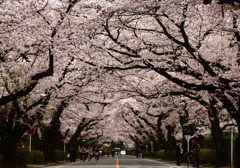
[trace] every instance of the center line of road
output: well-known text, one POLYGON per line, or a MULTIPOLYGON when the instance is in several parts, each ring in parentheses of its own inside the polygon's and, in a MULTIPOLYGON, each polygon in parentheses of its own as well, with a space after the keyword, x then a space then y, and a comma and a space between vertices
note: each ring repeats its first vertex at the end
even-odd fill
POLYGON ((118 156, 116 156, 116 168, 119 168, 119 163, 118 156))

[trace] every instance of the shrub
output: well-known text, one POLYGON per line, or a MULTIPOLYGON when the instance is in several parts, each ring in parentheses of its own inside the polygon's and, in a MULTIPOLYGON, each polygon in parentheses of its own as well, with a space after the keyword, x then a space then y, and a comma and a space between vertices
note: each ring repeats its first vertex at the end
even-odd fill
POLYGON ((44 164, 44 156, 42 152, 41 151, 33 150, 31 151, 32 157, 32 164, 44 164))
POLYGON ((205 157, 206 162, 213 165, 217 163, 216 151, 212 149, 209 149, 206 154, 205 156, 206 158, 205 157))
POLYGON ((145 154, 145 158, 146 157, 156 158, 157 157, 157 153, 155 152, 145 152, 144 156, 145 154))
POLYGON ((59 150, 54 150, 54 160, 57 161, 63 161, 65 156, 63 155, 65 155, 64 152, 65 151, 59 150))
POLYGON ((206 137, 204 140, 204 148, 210 149, 214 149, 214 143, 212 139, 212 137, 206 137))
POLYGON ((145 152, 145 157, 149 157, 150 153, 151 152, 145 152))
POLYGON ((166 158, 165 154, 165 150, 159 150, 161 151, 157 151, 157 157, 163 159, 165 159, 166 158))
POLYGON ((28 149, 20 147, 18 147, 16 152, 17 162, 20 166, 21 165, 25 166, 30 163, 32 162, 32 157, 31 153, 28 149))
POLYGON ((200 152, 200 163, 205 164, 215 164, 217 160, 216 155, 216 151, 212 149, 201 149, 200 152))
POLYGON ((176 151, 174 150, 172 151, 165 151, 165 159, 171 160, 175 160, 176 158, 176 151))

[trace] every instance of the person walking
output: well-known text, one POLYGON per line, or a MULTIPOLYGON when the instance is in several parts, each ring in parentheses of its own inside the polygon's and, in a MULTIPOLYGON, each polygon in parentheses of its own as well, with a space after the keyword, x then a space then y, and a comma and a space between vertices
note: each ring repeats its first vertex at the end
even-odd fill
POLYGON ((139 158, 140 156, 140 149, 138 149, 140 148, 136 149, 135 154, 136 154, 136 158, 139 158))
POLYGON ((87 156, 89 162, 90 161, 91 161, 93 157, 93 147, 89 147, 87 151, 88 151, 88 158, 87 156))
POLYGON ((77 151, 74 147, 70 147, 69 149, 70 161, 71 162, 76 162, 77 152, 77 151))
POLYGON ((197 168, 199 168, 199 159, 200 147, 199 143, 195 140, 192 140, 192 144, 191 148, 195 162, 197 168))
POLYGON ((95 160, 98 161, 100 156, 100 151, 98 147, 96 145, 96 148, 95 146, 93 150, 94 154, 95 160))
POLYGON ((86 159, 87 151, 85 147, 83 145, 82 148, 80 150, 80 159, 84 162, 86 159))
POLYGON ((108 158, 110 154, 110 153, 109 149, 108 151, 107 149, 106 152, 105 152, 107 156, 108 158))
POLYGON ((114 148, 111 152, 112 156, 113 158, 115 154, 115 151, 114 148))
POLYGON ((141 149, 141 154, 143 159, 145 157, 145 153, 144 149, 141 149))
POLYGON ((177 166, 181 166, 181 159, 183 152, 183 148, 182 150, 181 144, 178 144, 176 148, 176 162, 177 166))

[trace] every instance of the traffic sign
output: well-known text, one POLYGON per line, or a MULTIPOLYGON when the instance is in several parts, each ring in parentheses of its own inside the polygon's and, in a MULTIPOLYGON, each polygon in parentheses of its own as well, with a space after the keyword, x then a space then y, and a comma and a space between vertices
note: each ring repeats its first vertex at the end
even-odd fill
POLYGON ((67 144, 69 140, 67 139, 62 139, 63 143, 66 144, 67 144))
POLYGON ((32 127, 30 128, 25 132, 29 135, 32 135, 36 133, 36 129, 34 127, 32 127))

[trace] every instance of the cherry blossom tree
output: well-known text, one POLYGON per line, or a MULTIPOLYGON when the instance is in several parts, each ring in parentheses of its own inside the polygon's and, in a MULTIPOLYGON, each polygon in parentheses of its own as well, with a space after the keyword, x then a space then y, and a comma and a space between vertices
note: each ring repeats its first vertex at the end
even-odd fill
MULTIPOLYGON (((56 92, 62 92, 63 99, 56 111, 60 113, 54 120, 58 120, 63 110, 67 107, 70 99, 71 93, 81 86, 87 85, 89 77, 97 77, 86 71, 86 67, 79 63, 70 61, 71 65, 76 67, 65 68, 70 60, 82 56, 81 47, 84 43, 84 39, 88 38, 87 36, 91 29, 84 29, 85 23, 94 18, 85 19, 92 12, 98 10, 94 2, 74 0, 66 1, 40 1, 38 2, 29 0, 23 1, 9 1, 7 0, 0 3, 1 21, 1 53, 0 58, 1 68, 0 89, 1 91, 0 106, 4 106, 4 115, 1 109, 1 115, 6 124, 1 125, 1 147, 6 146, 6 142, 12 143, 10 152, 4 154, 9 162, 13 163, 17 143, 23 133, 31 126, 40 123, 42 118, 46 121, 51 120, 51 115, 54 110, 46 110, 51 106, 57 105, 61 97, 56 92), (13 130, 8 130, 11 126, 15 126, 13 130)), ((94 25, 86 24, 90 27, 94 25)))
MULTIPOLYGON (((189 125, 199 124, 199 131, 205 131, 200 117, 197 122, 191 119, 201 110, 208 113, 210 122, 216 127, 213 132, 220 130, 219 123, 220 116, 224 118, 227 111, 237 124, 239 134, 240 127, 239 100, 239 44, 240 34, 221 31, 225 27, 239 28, 239 0, 226 1, 222 0, 205 0, 201 1, 177 0, 164 0, 160 1, 152 0, 131 0, 129 5, 129 0, 117 0, 113 1, 103 0, 66 0, 42 1, 36 2, 32 0, 7 0, 0 3, 1 20, 0 25, 1 42, 0 53, 0 86, 1 96, 0 101, 1 113, 1 128, 13 128, 18 133, 14 140, 17 141, 29 126, 41 124, 47 128, 56 127, 55 133, 59 134, 58 138, 62 136, 69 137, 73 143, 80 135, 84 136, 83 140, 92 141, 92 137, 103 142, 107 139, 121 140, 131 131, 130 138, 137 143, 167 137, 170 132, 177 136, 182 136, 189 125), (120 103, 140 96, 152 101, 153 107, 145 104, 137 110, 135 105, 128 106, 124 112, 120 110, 125 103, 120 103), (159 96, 165 92, 174 105, 159 105, 159 96), (147 118, 154 118, 157 122, 158 132, 154 132, 154 126, 147 118), (159 85, 165 78, 172 83, 163 88, 159 85), (135 120, 129 121, 126 111, 131 113, 135 120), (189 102, 180 107, 182 96, 189 102), (111 133, 106 124, 115 125, 111 133), (179 101, 172 101, 172 96, 180 96, 179 101), (139 78, 143 81, 149 80, 151 82, 140 85, 139 78), (180 123, 175 123, 175 118, 180 118, 180 123), (131 86, 123 85, 124 80, 131 86), (154 83, 157 75, 159 83, 154 83), (151 133, 145 131, 141 128, 151 130, 151 133), (165 133, 162 127, 169 128, 165 133), (137 135, 144 132, 144 137, 137 135), (192 105, 198 102, 195 109, 192 105), (176 132, 182 128, 182 133, 176 132), (193 122, 188 125, 184 122, 193 122), (99 126, 103 129, 98 131, 99 126)), ((240 154, 240 138, 237 138, 237 158, 240 154)), ((8 134, 10 139, 17 134, 8 134)), ((236 159, 236 167, 240 164, 236 159)))
MULTIPOLYGON (((222 105, 236 122, 239 127, 239 69, 239 43, 236 41, 240 38, 238 33, 222 32, 223 27, 239 27, 239 10, 231 5, 220 6, 216 1, 212 1, 211 5, 205 5, 198 1, 163 1, 159 2, 153 1, 148 2, 142 1, 134 2, 132 6, 127 8, 123 1, 114 1, 121 4, 119 8, 108 13, 108 18, 103 26, 104 32, 99 34, 97 38, 103 41, 102 47, 104 52, 107 51, 106 59, 114 60, 105 66, 116 70, 139 69, 149 69, 164 77, 178 85, 184 89, 195 91, 199 93, 206 91, 210 96, 213 103, 221 102, 222 105)), ((237 141, 237 149, 239 149, 240 143, 239 138, 237 141)), ((235 165, 238 165, 237 160, 235 165)))

